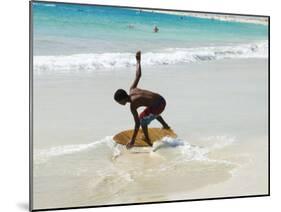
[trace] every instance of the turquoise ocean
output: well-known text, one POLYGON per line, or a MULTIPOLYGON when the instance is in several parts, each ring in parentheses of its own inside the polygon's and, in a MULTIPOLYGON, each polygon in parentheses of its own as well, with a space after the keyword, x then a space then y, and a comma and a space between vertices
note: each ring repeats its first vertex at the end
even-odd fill
POLYGON ((87 71, 101 71, 119 68, 123 69, 134 65, 134 59, 133 54, 138 50, 143 51, 143 65, 147 66, 188 63, 229 58, 267 58, 268 25, 225 21, 174 14, 170 14, 126 8, 102 6, 82 5, 58 3, 41 3, 37 2, 32 5, 33 9, 34 31, 34 66, 36 72, 59 72, 70 71, 74 72, 87 71), (159 29, 158 34, 152 31, 156 25, 159 29))

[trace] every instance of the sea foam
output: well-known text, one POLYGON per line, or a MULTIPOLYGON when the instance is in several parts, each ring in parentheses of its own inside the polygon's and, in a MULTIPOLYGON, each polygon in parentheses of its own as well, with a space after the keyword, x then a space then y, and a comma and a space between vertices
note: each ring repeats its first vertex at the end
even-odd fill
POLYGON ((106 136, 105 138, 89 143, 83 144, 79 144, 59 146, 53 147, 46 149, 35 149, 34 154, 34 160, 35 164, 39 164, 47 162, 51 159, 58 158, 62 156, 77 154, 83 154, 87 151, 101 151, 107 154, 109 153, 110 155, 105 155, 103 159, 110 158, 114 160, 126 152, 137 153, 149 153, 153 155, 156 151, 159 156, 165 157, 166 152, 162 150, 172 150, 177 151, 177 158, 180 158, 180 161, 190 161, 194 160, 201 161, 205 161, 209 160, 207 156, 209 152, 214 150, 223 148, 234 143, 236 139, 232 137, 228 136, 210 136, 201 139, 207 141, 212 140, 213 145, 209 147, 204 147, 193 145, 189 142, 184 139, 178 138, 165 137, 158 141, 153 143, 153 147, 137 147, 130 150, 126 150, 126 146, 115 143, 112 136, 106 136), (106 149, 110 151, 102 151, 106 149))
MULTIPOLYGON (((175 64, 190 63, 236 58, 266 58, 268 55, 268 46, 267 42, 259 42, 257 43, 223 46, 200 47, 192 48, 171 48, 165 49, 160 52, 147 52, 142 55, 142 65, 145 66, 164 65, 175 64)), ((34 68, 35 72, 83 72, 100 71, 120 69, 125 69, 129 67, 135 66, 134 53, 94 53, 90 54, 78 54, 70 55, 48 56, 34 56, 34 68)))

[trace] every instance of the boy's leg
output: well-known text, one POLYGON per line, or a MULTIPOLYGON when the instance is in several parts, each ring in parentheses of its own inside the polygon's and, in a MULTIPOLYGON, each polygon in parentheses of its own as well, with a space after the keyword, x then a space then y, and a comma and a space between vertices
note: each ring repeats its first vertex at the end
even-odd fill
POLYGON ((162 117, 163 116, 158 115, 160 116, 157 116, 156 118, 162 125, 164 129, 170 129, 169 125, 166 123, 162 117))
POLYGON ((144 134, 145 136, 145 140, 151 147, 152 145, 152 144, 149 138, 147 125, 146 124, 142 124, 141 126, 144 134))

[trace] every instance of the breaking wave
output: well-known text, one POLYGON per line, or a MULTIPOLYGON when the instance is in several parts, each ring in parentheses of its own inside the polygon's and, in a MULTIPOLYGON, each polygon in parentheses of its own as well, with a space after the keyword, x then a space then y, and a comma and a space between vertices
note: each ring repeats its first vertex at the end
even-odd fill
MULTIPOLYGON (((159 52, 147 52, 142 55, 142 66, 166 65, 173 64, 192 63, 225 59, 240 58, 266 58, 268 54, 268 46, 267 42, 258 42, 260 43, 244 44, 236 46, 219 46, 207 47, 185 48, 169 48, 159 52)), ((109 70, 120 69, 135 66, 134 53, 94 53, 90 54, 77 54, 71 55, 49 56, 34 56, 34 70, 37 72, 87 72, 103 70, 109 70)))

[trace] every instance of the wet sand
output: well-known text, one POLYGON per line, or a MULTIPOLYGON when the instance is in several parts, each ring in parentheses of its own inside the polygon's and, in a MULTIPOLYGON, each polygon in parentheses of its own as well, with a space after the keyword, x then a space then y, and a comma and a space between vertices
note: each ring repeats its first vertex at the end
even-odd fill
MULTIPOLYGON (((119 88, 128 89, 135 75, 133 67, 128 70, 104 71, 88 73, 34 74, 34 151, 35 155, 34 168, 34 208, 85 206, 104 204, 142 202, 216 197, 258 194, 267 194, 267 186, 267 98, 267 59, 233 59, 218 61, 179 65, 144 67, 140 87, 158 92, 166 98, 167 106, 163 116, 179 136, 178 145, 172 146, 164 142, 163 147, 156 151, 136 154, 112 143, 111 136, 125 129, 133 128, 134 124, 128 106, 122 107, 113 101, 113 92, 119 88)), ((152 126, 160 127, 159 123, 153 122, 152 126)))

